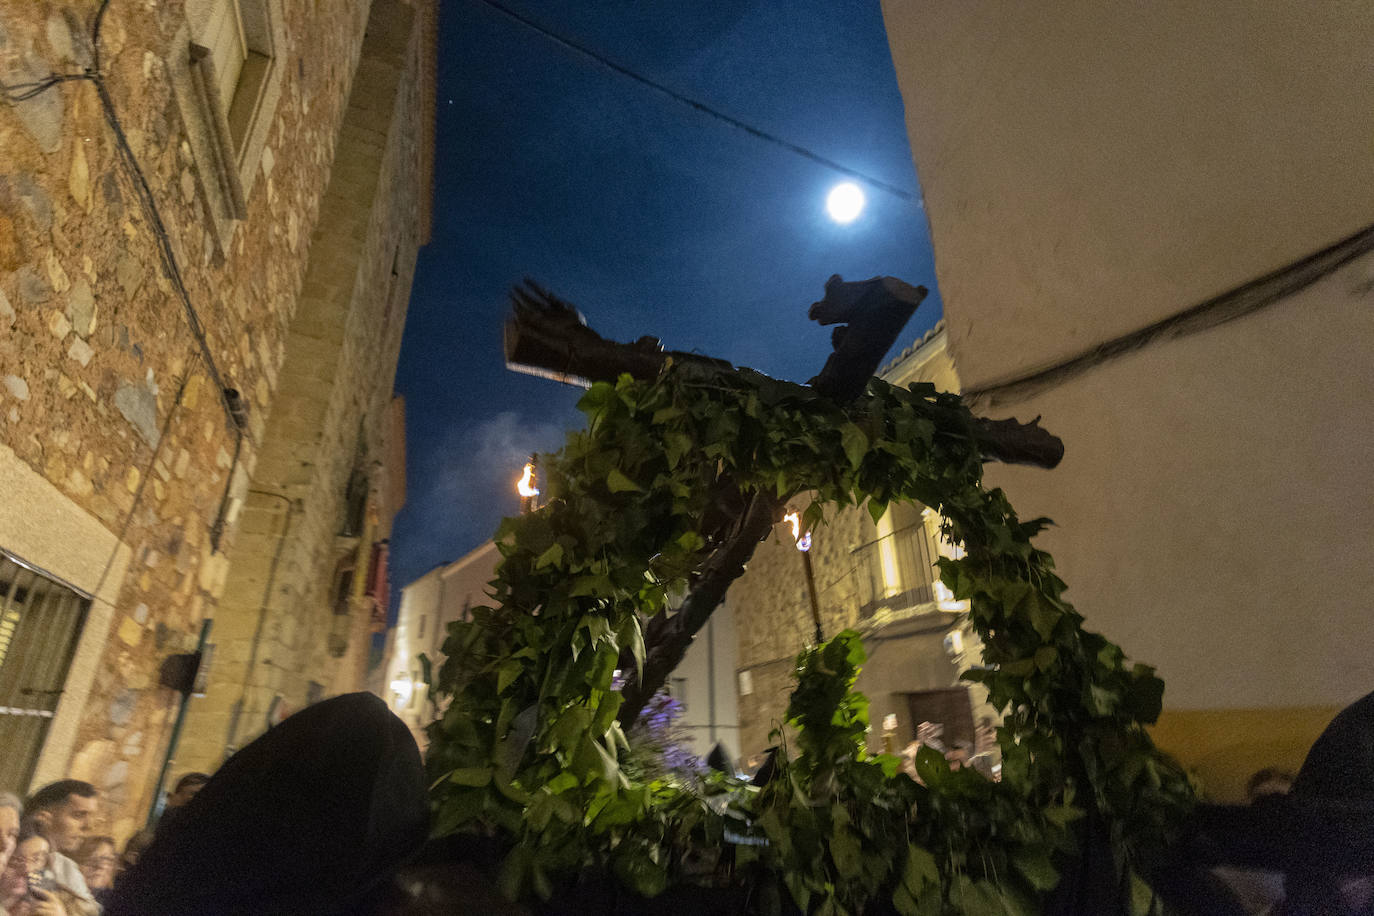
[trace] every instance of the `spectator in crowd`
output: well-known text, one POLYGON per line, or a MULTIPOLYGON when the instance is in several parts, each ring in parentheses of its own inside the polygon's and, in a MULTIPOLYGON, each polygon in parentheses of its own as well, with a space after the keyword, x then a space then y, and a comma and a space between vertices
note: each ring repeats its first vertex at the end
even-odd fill
POLYGON ((1246 797, 1248 802, 1253 804, 1260 798, 1268 796, 1286 795, 1292 788, 1295 777, 1294 773, 1278 768, 1271 767, 1262 769, 1252 774, 1247 783, 1246 797))
POLYGON ((60 898, 52 880, 50 868, 53 856, 51 844, 45 836, 41 825, 31 820, 24 820, 15 847, 0 878, 0 911, 9 916, 73 916, 60 898))
POLYGON ((142 854, 152 843, 156 835, 154 830, 146 827, 135 832, 127 841, 116 867, 114 880, 111 891, 106 893, 105 899, 97 898, 103 906, 108 906, 108 899, 113 896, 113 891, 120 887, 125 875, 139 860, 142 854))
POLYGON ((114 838, 107 836, 92 836, 84 839, 74 857, 91 892, 97 902, 105 904, 112 892, 118 859, 114 838))
POLYGON ((165 803, 165 807, 156 825, 156 829, 161 830, 167 824, 180 815, 182 810, 209 780, 209 776, 199 772, 192 772, 184 775, 177 781, 172 792, 168 796, 165 803))
POLYGON ((75 854, 83 838, 89 834, 92 820, 96 812, 98 792, 94 786, 81 780, 67 779, 44 786, 28 799, 25 806, 28 817, 40 824, 53 847, 52 871, 59 888, 69 891, 81 900, 95 901, 78 866, 70 856, 75 854))
POLYGON ((6 792, 0 792, 0 873, 4 870, 17 842, 23 811, 22 803, 16 795, 6 792))
POLYGON ((146 827, 134 833, 127 841, 118 865, 118 872, 121 874, 137 863, 141 855, 152 843, 155 837, 155 831, 146 827))
POLYGON ((184 775, 178 780, 166 803, 166 808, 173 809, 181 807, 190 801, 211 778, 206 774, 199 772, 192 772, 184 775))

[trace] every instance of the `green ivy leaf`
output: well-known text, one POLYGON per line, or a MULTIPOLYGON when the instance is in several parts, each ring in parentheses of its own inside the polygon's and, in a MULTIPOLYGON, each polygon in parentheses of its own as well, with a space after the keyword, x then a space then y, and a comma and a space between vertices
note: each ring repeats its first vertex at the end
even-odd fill
POLYGON ((1042 600, 1039 596, 1032 592, 1027 595, 1026 604, 1029 618, 1033 627, 1042 640, 1048 641, 1052 638, 1054 629, 1062 616, 1061 612, 1056 608, 1042 600))
POLYGON ((1037 891, 1046 892, 1053 889, 1059 883, 1059 873, 1052 863, 1048 854, 1042 847, 1023 847, 1012 854, 1011 861, 1014 867, 1037 891))
POLYGON ((667 862, 655 861, 639 843, 626 843, 621 846, 614 865, 617 875, 630 887, 642 896, 652 898, 663 892, 667 883, 667 862))
POLYGON ((477 817, 481 812, 485 801, 486 793, 479 789, 468 789, 447 793, 437 805, 437 812, 431 830, 432 836, 439 837, 451 834, 464 824, 477 817))
POLYGON ((498 695, 504 692, 523 672, 523 667, 519 661, 510 659, 501 664, 498 669, 497 690, 498 695))
POLYGON ((1131 891, 1131 910, 1132 916, 1152 916, 1159 911, 1156 905, 1157 899, 1153 891, 1138 874, 1132 872, 1130 877, 1131 891))
POLYGON ((536 559, 535 566, 536 570, 542 569, 549 566, 556 568, 562 568, 564 556, 564 549, 561 543, 555 542, 536 559))
POLYGON ((555 722, 550 732, 550 736, 557 746, 567 750, 575 749, 588 731, 593 720, 593 712, 583 705, 575 705, 566 708, 555 722))
POLYGON ((927 787, 936 788, 950 776, 949 763, 943 755, 926 745, 921 744, 916 753, 915 766, 918 776, 927 787))
POLYGON ((857 838, 850 830, 841 827, 832 834, 829 845, 830 853, 838 874, 842 878, 852 880, 861 876, 863 869, 862 849, 857 838))
POLYGON ((641 624, 638 615, 632 614, 626 618, 617 635, 619 645, 629 647, 635 662, 637 675, 644 670, 646 651, 641 624))
POLYGON ((842 447, 851 467, 857 469, 860 465, 869 448, 869 438, 856 424, 850 422, 844 424, 841 428, 841 435, 842 447))
POLYGON ((681 408, 674 406, 661 408, 654 412, 651 422, 654 425, 661 425, 671 420, 681 417, 684 413, 681 408))
POLYGON ((1046 808, 1043 812, 1046 819, 1060 827, 1064 827, 1084 816, 1085 812, 1081 809, 1070 805, 1063 805, 1046 808))
POLYGON ((967 916, 1006 916, 1006 908, 1003 904, 1001 896, 993 885, 986 881, 972 879, 966 874, 960 874, 955 881, 955 892, 951 895, 952 901, 957 904, 959 912, 967 916))
POLYGON ((448 776, 448 780, 457 785, 472 787, 482 787, 488 785, 491 780, 491 771, 486 767, 467 767, 453 770, 448 776))
POLYGON ((902 874, 902 885, 913 899, 919 899, 927 885, 938 885, 940 880, 937 864, 932 854, 924 848, 913 844, 908 845, 906 862, 902 874))
POLYGON ((607 486, 611 493, 632 492, 643 492, 642 488, 617 468, 612 468, 607 475, 606 480, 607 486))

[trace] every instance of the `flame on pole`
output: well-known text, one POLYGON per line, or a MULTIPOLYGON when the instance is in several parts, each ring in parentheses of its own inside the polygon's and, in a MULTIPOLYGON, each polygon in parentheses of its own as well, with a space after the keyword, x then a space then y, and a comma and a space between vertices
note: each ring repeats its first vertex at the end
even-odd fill
POLYGON ((811 532, 801 533, 800 514, 794 510, 784 515, 784 521, 790 524, 795 545, 801 556, 815 630, 815 636, 817 644, 823 641, 823 631, 812 565, 809 552, 812 543, 811 532))
POLYGON ((804 552, 808 552, 811 545, 811 535, 809 531, 804 534, 800 533, 800 518, 799 513, 793 511, 784 516, 784 521, 790 523, 792 530, 792 535, 798 550, 804 552))
POLYGON ((537 498, 541 492, 536 485, 537 455, 531 455, 530 460, 524 465, 523 474, 517 483, 516 488, 521 498, 521 512, 527 512, 537 507, 537 498))

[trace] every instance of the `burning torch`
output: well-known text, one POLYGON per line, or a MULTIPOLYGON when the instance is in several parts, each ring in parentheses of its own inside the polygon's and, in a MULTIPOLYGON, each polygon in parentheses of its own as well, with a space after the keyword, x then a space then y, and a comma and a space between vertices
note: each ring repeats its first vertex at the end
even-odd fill
POLYGON ((817 644, 823 641, 823 631, 812 565, 809 552, 812 541, 810 532, 802 533, 800 529, 800 516, 798 512, 793 511, 784 516, 784 521, 790 522, 796 547, 801 556, 815 629, 815 636, 817 644))
POLYGON ((536 484, 537 455, 532 454, 528 462, 524 465, 523 474, 517 483, 516 488, 521 498, 521 512, 525 513, 538 508, 537 497, 541 494, 536 484))

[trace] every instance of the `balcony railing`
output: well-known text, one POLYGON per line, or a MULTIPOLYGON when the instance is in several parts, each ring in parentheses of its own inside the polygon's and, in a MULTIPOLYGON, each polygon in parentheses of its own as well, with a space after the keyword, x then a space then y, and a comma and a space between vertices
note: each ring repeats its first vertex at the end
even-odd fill
POLYGON ((935 586, 939 576, 935 564, 939 553, 933 538, 925 525, 918 522, 854 549, 860 620, 869 619, 882 610, 897 612, 922 605, 936 603, 938 599, 935 586))

